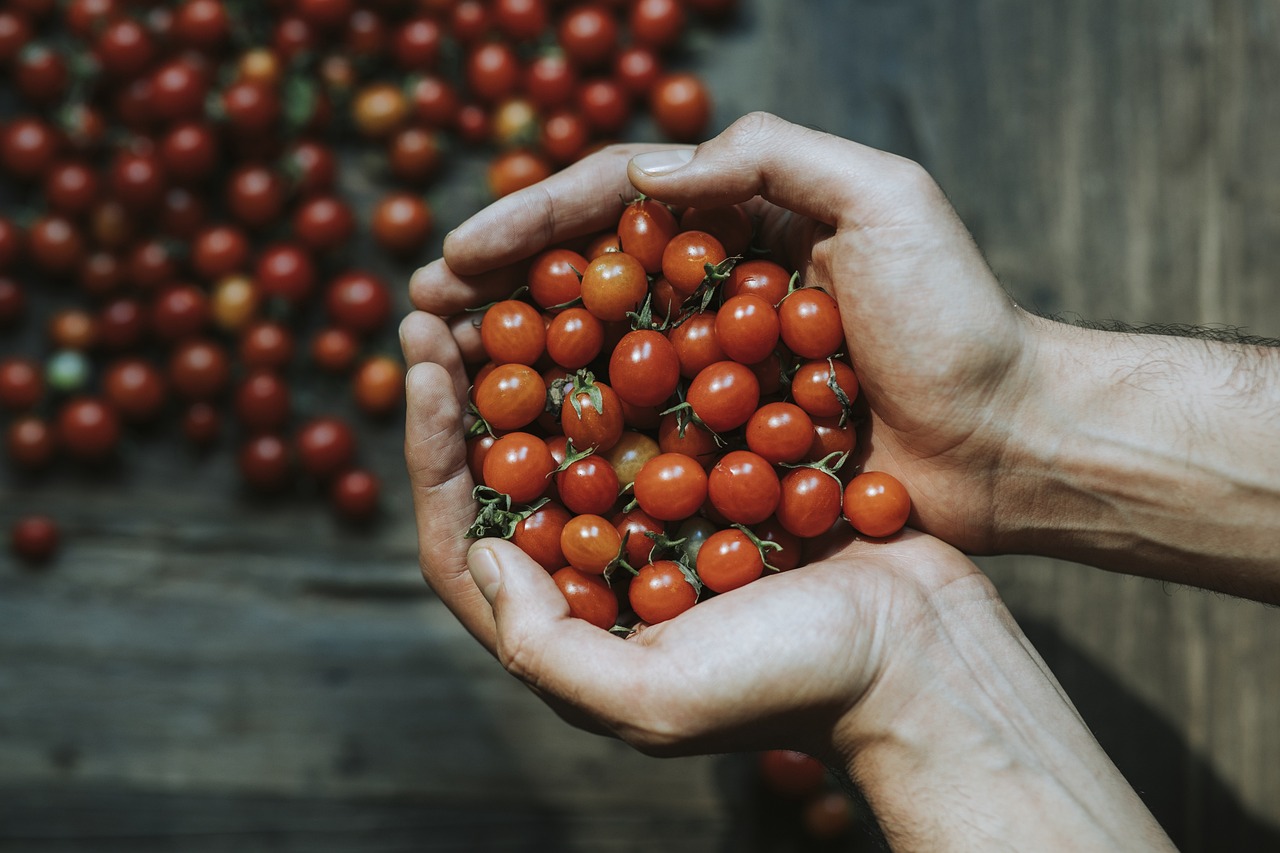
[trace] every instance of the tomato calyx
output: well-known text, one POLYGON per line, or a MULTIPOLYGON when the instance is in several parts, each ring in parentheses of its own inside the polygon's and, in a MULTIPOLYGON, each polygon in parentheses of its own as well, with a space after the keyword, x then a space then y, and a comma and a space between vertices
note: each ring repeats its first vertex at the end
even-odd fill
POLYGON ((782 570, 769 562, 768 554, 773 551, 781 551, 783 547, 780 543, 761 539, 749 528, 741 524, 733 524, 732 527, 743 533, 756 548, 761 557, 765 570, 777 573, 782 570))
MULTIPOLYGON (((463 312, 469 314, 477 314, 482 315, 493 307, 501 302, 510 301, 519 301, 524 294, 529 291, 528 285, 521 285, 514 290, 511 294, 503 299, 494 300, 480 305, 464 308, 463 312)), ((482 319, 482 316, 472 321, 474 325, 478 326, 482 319)))
POLYGON ((468 403, 466 414, 470 416, 474 419, 470 425, 466 428, 465 437, 469 439, 484 435, 494 436, 495 434, 492 428, 488 423, 481 415, 475 403, 468 403))
POLYGON ((809 462, 795 463, 779 463, 779 467, 790 469, 809 468, 821 471, 838 480, 840 471, 846 463, 850 455, 850 451, 834 451, 820 459, 809 462))
POLYGON ((835 357, 830 355, 827 359, 829 367, 827 386, 832 390, 840 404, 841 410, 839 425, 844 426, 852 416, 853 403, 845 391, 838 383, 835 367, 835 357))
MULTIPOLYGON (((566 387, 570 389, 568 393, 568 400, 578 418, 583 418, 582 403, 578 396, 585 393, 595 411, 601 413, 604 409, 603 396, 592 372, 584 368, 578 370, 572 379, 555 380, 553 387, 559 384, 560 390, 561 407, 566 387)), ((549 393, 549 397, 556 396, 549 393)))
POLYGON ((557 468, 552 471, 552 475, 565 471, 571 466, 577 462, 597 454, 594 448, 576 449, 571 438, 566 441, 565 455, 565 459, 557 468))
POLYGON ((498 537, 509 540, 514 534, 516 527, 548 502, 545 497, 526 507, 513 508, 511 500, 509 496, 487 486, 477 485, 473 490, 472 495, 479 505, 476 518, 465 534, 467 538, 498 537))
POLYGON ((652 308, 652 292, 646 298, 639 311, 629 311, 626 316, 631 322, 631 331, 650 331, 665 332, 671 325, 670 311, 660 322, 654 319, 652 308))
POLYGON ((661 417, 672 413, 676 416, 677 432, 679 438, 683 439, 689 425, 693 424, 703 429, 710 434, 719 449, 729 447, 729 442, 717 432, 709 427, 697 414, 690 403, 682 399, 682 400, 669 408, 659 413, 661 417))
POLYGON ((705 263, 704 268, 705 276, 700 284, 682 305, 682 309, 685 314, 697 313, 708 309, 718 294, 722 283, 729 278, 735 265, 744 258, 739 255, 726 258, 717 264, 705 263))

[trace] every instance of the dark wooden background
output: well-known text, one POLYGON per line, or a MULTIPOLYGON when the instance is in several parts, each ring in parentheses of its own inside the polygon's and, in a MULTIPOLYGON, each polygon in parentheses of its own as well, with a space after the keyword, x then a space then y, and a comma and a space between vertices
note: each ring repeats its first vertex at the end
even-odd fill
MULTIPOLYGON (((163 436, 134 436, 115 470, 88 474, 67 468, 33 481, 0 469, 0 523, 28 510, 52 510, 67 528, 67 547, 54 567, 31 573, 0 554, 0 851, 742 850, 764 848, 744 758, 657 761, 567 728, 483 654, 420 583, 397 423, 366 428, 363 457, 387 479, 384 515, 370 531, 337 527, 317 498, 257 501, 241 495, 226 447, 202 458, 163 436)), ((741 19, 726 31, 691 38, 688 62, 701 68, 718 93, 717 126, 758 108, 917 158, 938 177, 1009 290, 1028 307, 1096 319, 1229 324, 1280 337, 1280 7, 1269 0, 789 0, 745 0, 741 19)), ((1102 742, 1183 850, 1278 849, 1280 840, 1280 614, 1258 605, 1044 560, 1009 557, 983 562, 1102 742)), ((481 167, 473 161, 431 196, 448 224, 480 204, 481 167)), ((31 345, 22 336, 0 340, 0 353, 31 345)), ((314 389, 317 400, 339 399, 336 389, 314 389)))

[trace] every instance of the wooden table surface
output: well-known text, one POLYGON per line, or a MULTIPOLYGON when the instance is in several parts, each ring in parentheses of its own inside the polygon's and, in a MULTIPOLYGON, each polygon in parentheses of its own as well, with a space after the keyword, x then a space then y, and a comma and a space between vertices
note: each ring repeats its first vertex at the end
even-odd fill
MULTIPOLYGON (((116 469, 91 474, 66 467, 34 480, 0 468, 0 523, 28 510, 51 510, 67 528, 66 547, 55 566, 37 573, 0 561, 0 851, 783 850, 793 844, 760 825, 743 757, 656 761, 567 727, 487 658, 420 582, 397 422, 363 427, 362 455, 387 481, 383 515, 369 531, 340 527, 314 495, 265 502, 242 495, 226 446, 200 457, 162 434, 132 437, 116 469)), ((1027 307, 1097 319, 1229 324, 1280 337, 1280 6, 1266 0, 1047 0, 745 0, 741 19, 726 31, 693 38, 688 56, 718 92, 717 126, 751 109, 764 109, 918 159, 939 179, 1009 291, 1027 307)), ((983 563, 1100 740, 1184 850, 1280 849, 1280 613, 1254 604, 1046 560, 1008 557, 983 563)), ((429 194, 447 225, 481 204, 481 165, 465 158, 461 170, 429 194)), ((312 388, 304 407, 340 406, 341 388, 312 388)), ((27 333, 0 339, 0 355, 32 346, 27 333)))

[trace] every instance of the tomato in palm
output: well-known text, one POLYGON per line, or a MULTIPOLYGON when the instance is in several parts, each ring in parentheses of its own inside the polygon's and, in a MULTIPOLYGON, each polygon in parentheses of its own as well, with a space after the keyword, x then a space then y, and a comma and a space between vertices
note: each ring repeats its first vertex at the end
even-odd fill
POLYGON ((651 113, 660 130, 671 139, 681 142, 698 142, 705 133, 711 117, 712 106, 709 93, 700 79, 689 73, 674 73, 661 78, 654 84, 649 101, 651 113))
POLYGON ((812 538, 827 532, 841 515, 841 484, 835 476, 817 468, 801 467, 788 472, 781 480, 781 493, 775 515, 786 531, 800 538, 812 538))
POLYGON ((581 275, 588 265, 587 259, 580 254, 568 249, 550 249, 537 256, 531 264, 527 278, 530 296, 536 304, 545 309, 549 309, 566 304, 581 296, 581 275))
POLYGON ((528 504, 538 499, 546 491, 550 476, 557 466, 543 439, 525 432, 513 432, 498 438, 485 455, 482 468, 485 485, 509 496, 514 504, 528 504))
POLYGON ((716 331, 716 312, 704 311, 692 315, 683 322, 669 330, 667 334, 673 345, 680 363, 680 372, 682 377, 691 379, 711 364, 725 360, 725 354, 719 343, 716 331))
POLYGON ((727 255, 721 243, 710 234, 700 231, 681 231, 672 237, 663 250, 661 269, 664 277, 677 292, 686 295, 693 293, 705 279, 707 265, 715 266, 726 260, 727 255))
POLYGON ((694 606, 697 600, 698 592, 685 576, 678 563, 668 560, 662 560, 643 566, 631 582, 628 594, 630 605, 637 615, 647 624, 657 624, 674 618, 694 606))
POLYGON ((475 396, 476 406, 481 418, 494 430, 504 432, 523 428, 538 418, 546 407, 546 390, 541 375, 529 365, 517 364, 497 365, 476 387, 475 396))
POLYGON ((584 270, 581 282, 581 294, 584 307, 601 320, 608 322, 625 320, 628 313, 638 310, 648 293, 648 280, 643 266, 635 257, 620 251, 607 253, 589 262, 584 270))
MULTIPOLYGON (((687 208, 680 217, 681 230, 700 230, 711 234, 719 240, 729 256, 745 255, 750 249, 754 229, 750 215, 739 204, 715 207, 687 208)), ((784 287, 777 300, 772 301, 770 305, 775 305, 786 292, 786 279, 784 279, 784 287)), ((725 293, 726 297, 737 293, 729 293, 726 288, 725 293)))
POLYGON ((592 449, 603 454, 616 444, 623 432, 624 420, 620 399, 610 386, 600 382, 594 382, 566 394, 561 410, 561 424, 564 434, 580 449, 592 449), (592 399, 597 391, 599 395, 598 403, 592 399))
POLYGON ((771 567, 779 571, 786 571, 798 568, 803 558, 803 540, 786 531, 775 516, 755 526, 752 531, 760 541, 774 543, 780 547, 774 549, 770 549, 766 555, 766 560, 771 567))
POLYGON ((618 618, 618 599, 603 578, 597 575, 587 574, 571 566, 567 566, 555 572, 552 578, 568 603, 571 615, 605 630, 611 629, 618 618))
POLYGON ((644 407, 656 406, 667 400, 675 392, 680 380, 680 364, 675 348, 667 337, 657 331, 642 329, 629 332, 621 338, 610 355, 609 374, 613 385, 622 399, 633 406, 644 407))
POLYGON ((704 585, 718 593, 723 593, 743 586, 761 577, 764 571, 764 561, 758 548, 744 532, 735 528, 728 528, 713 533, 699 548, 696 563, 696 570, 704 585))
POLYGON ((698 419, 710 430, 717 433, 724 433, 744 424, 756 410, 759 402, 759 383, 755 375, 748 366, 732 361, 722 361, 711 365, 699 372, 689 384, 686 399, 698 419))
POLYGON ((766 359, 773 351, 779 339, 779 320, 776 310, 765 300, 753 294, 741 294, 725 300, 716 315, 717 340, 727 357, 744 364, 753 365, 766 359))
POLYGON ((817 461, 836 453, 846 454, 852 452, 856 445, 856 432, 852 422, 845 417, 813 417, 813 437, 811 446, 805 457, 805 461, 817 461))
POLYGON ((663 415, 658 427, 658 443, 662 453, 681 453, 694 459, 706 469, 710 469, 718 454, 719 448, 712 433, 695 423, 690 422, 684 423, 682 428, 681 419, 676 412, 663 415))
POLYGON ((764 405, 751 416, 747 423, 745 437, 749 448, 773 464, 797 462, 805 458, 814 440, 813 423, 808 414, 797 405, 783 402, 775 402, 764 405))
POLYGON ((617 227, 618 238, 623 251, 635 257, 650 276, 662 271, 663 254, 667 245, 680 229, 675 217, 666 205, 653 199, 641 198, 629 204, 624 208, 617 227))
POLYGON ((666 452, 655 457, 643 466, 637 475, 634 484, 634 491, 637 503, 649 516, 662 521, 672 521, 685 519, 693 515, 701 508, 707 497, 707 475, 702 466, 694 459, 681 453, 666 452))
POLYGON ((601 321, 584 308, 572 307, 555 316, 547 328, 546 335, 546 351, 555 364, 570 371, 584 367, 598 356, 604 344, 605 331, 601 321))
POLYGON ((599 575, 618 557, 621 547, 621 536, 616 528, 607 519, 595 514, 582 514, 570 519, 562 530, 560 544, 566 560, 570 565, 584 572, 599 575))
POLYGON ((736 265, 724 283, 722 291, 726 300, 735 296, 749 293, 760 297, 773 306, 778 306, 787 295, 791 276, 782 266, 768 259, 758 258, 744 261, 736 265))
POLYGON ((793 353, 805 359, 826 359, 844 347, 844 335, 838 308, 834 298, 819 287, 803 287, 789 294, 778 307, 782 340, 793 353))
POLYGON ((547 328, 541 315, 532 305, 515 300, 503 300, 495 304, 486 311, 480 325, 480 334, 482 343, 491 360, 498 363, 517 363, 531 365, 544 354, 547 336, 547 328))
POLYGON ((843 503, 844 516, 856 530, 868 536, 878 538, 892 536, 904 527, 911 511, 911 501, 907 491, 900 481, 891 475, 883 472, 865 472, 854 477, 845 488, 843 503))
POLYGON ((843 361, 833 359, 807 362, 799 367, 792 378, 791 393, 796 404, 813 417, 838 417, 846 413, 846 405, 832 387, 832 382, 838 387, 850 404, 858 396, 859 382, 852 368, 843 361))
POLYGON ((778 505, 781 489, 778 478, 769 462, 754 452, 737 450, 728 452, 715 463, 708 477, 708 495, 712 507, 730 522, 740 524, 753 524, 763 521, 773 514, 778 505))
POLYGON ((566 564, 564 555, 560 545, 560 537, 565 526, 573 516, 561 504, 549 501, 517 523, 511 541, 549 572, 553 572, 566 564))
POLYGON ((602 515, 611 511, 618 498, 620 484, 618 476, 608 460, 596 454, 592 454, 569 464, 555 475, 555 484, 561 501, 567 509, 578 514, 602 515))
POLYGON ((660 535, 665 529, 662 522, 650 516, 641 509, 635 508, 623 514, 614 517, 613 521, 624 541, 624 557, 630 566, 641 566, 649 562, 654 543, 653 539, 648 534, 660 535))

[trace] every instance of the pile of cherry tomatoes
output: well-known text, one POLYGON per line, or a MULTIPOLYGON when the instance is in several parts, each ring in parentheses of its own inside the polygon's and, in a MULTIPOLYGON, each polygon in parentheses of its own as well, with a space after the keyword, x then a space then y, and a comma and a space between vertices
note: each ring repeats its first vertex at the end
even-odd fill
POLYGON ((477 323, 488 361, 474 373, 469 458, 480 506, 473 535, 506 535, 553 575, 575 615, 606 629, 668 621, 710 594, 726 593, 772 572, 794 569, 804 561, 805 543, 830 532, 842 516, 864 537, 894 536, 906 522, 912 506, 904 486, 885 472, 852 473, 858 377, 844 354, 845 337, 836 301, 825 289, 799 286, 798 276, 752 251, 752 221, 741 207, 673 211, 655 200, 640 198, 624 206, 616 229, 575 248, 555 247, 533 258, 521 293, 487 307, 477 323))
MULTIPOLYGON (((403 368, 392 333, 396 301, 385 279, 351 254, 353 241, 364 224, 392 263, 417 261, 435 229, 435 214, 423 196, 463 148, 489 157, 489 189, 500 196, 540 179, 622 131, 632 116, 649 107, 659 129, 677 139, 698 139, 709 124, 710 100, 696 76, 670 70, 692 21, 726 20, 735 0, 279 0, 250 4, 229 0, 11 0, 0 7, 0 414, 4 416, 4 453, 12 465, 34 476, 63 456, 91 466, 120 459, 119 446, 168 422, 201 448, 232 431, 242 480, 255 491, 284 491, 301 476, 324 487, 340 516, 367 520, 378 507, 378 478, 359 464, 354 426, 333 413, 308 411, 298 381, 328 374, 349 381, 356 408, 374 418, 388 417, 402 407, 403 368), (339 175, 354 162, 387 185, 367 202, 344 193, 339 175), (43 328, 40 344, 13 345, 26 322, 43 328)), ((57 525, 41 517, 12 531, 12 549, 34 561, 56 549, 57 525)))

